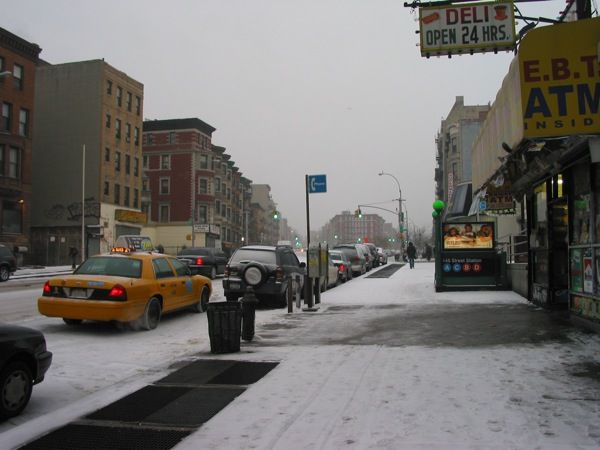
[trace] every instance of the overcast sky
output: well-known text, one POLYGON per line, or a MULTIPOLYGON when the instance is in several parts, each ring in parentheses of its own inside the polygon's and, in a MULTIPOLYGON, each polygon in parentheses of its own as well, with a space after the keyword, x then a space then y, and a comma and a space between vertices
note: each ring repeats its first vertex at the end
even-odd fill
MULTIPOLYGON (((327 194, 311 194, 311 229, 317 229, 343 210, 354 211, 358 204, 377 203, 398 198, 398 186, 392 177, 377 175, 383 170, 399 179, 410 220, 418 226, 430 226, 434 196, 435 136, 458 95, 463 95, 467 105, 492 103, 514 55, 510 53, 427 59, 420 57, 417 15, 400 0, 243 0, 140 1, 22 0, 3 4, 1 26, 42 48, 41 58, 53 64, 104 58, 108 63, 144 84, 144 117, 148 119, 199 118, 217 128, 212 143, 225 147, 244 175, 256 183, 268 183, 278 208, 293 228, 306 232, 304 174, 327 174, 327 194)), ((556 17, 564 6, 564 0, 553 0, 541 3, 520 3, 522 15, 556 17)), ((363 212, 378 213, 397 227, 397 215, 363 207, 363 212)), ((377 206, 395 210, 396 201, 377 206)))

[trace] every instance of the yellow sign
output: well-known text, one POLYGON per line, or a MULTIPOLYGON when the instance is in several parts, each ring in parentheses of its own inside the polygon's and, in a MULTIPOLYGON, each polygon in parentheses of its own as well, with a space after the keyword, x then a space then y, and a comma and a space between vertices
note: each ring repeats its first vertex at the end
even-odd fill
POLYGON ((420 36, 420 45, 421 55, 426 57, 442 55, 467 54, 513 49, 516 40, 515 33, 514 8, 512 2, 495 2, 493 3, 478 3, 425 7, 419 8, 420 36))
POLYGON ((548 26, 533 30, 526 34, 519 49, 519 61, 522 107, 524 126, 524 137, 535 138, 600 133, 600 65, 598 51, 598 42, 600 42, 600 17, 573 22, 548 26))
POLYGON ((138 211, 117 209, 115 211, 115 220, 126 222, 143 224, 147 224, 147 218, 146 213, 138 211))

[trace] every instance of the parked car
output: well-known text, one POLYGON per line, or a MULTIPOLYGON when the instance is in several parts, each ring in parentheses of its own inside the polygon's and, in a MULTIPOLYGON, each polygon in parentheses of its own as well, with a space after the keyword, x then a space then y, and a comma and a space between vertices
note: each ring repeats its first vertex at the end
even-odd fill
POLYGON ((338 280, 343 283, 353 278, 352 277, 352 266, 350 261, 346 253, 341 250, 330 250, 330 258, 336 267, 338 271, 338 280))
POLYGON ((372 261, 372 266, 373 268, 378 267, 380 263, 379 260, 379 256, 377 251, 377 247, 372 243, 368 243, 364 244, 370 252, 370 256, 372 261))
POLYGON ((358 276, 364 274, 366 271, 366 263, 365 256, 363 250, 358 248, 356 244, 340 244, 333 247, 334 250, 338 250, 343 251, 351 262, 351 269, 353 276, 358 276))
POLYGON ((287 303, 287 296, 288 280, 292 279, 292 287, 296 293, 301 294, 303 285, 306 263, 300 262, 290 246, 273 246, 253 245, 242 247, 236 250, 230 259, 226 267, 223 282, 224 293, 227 301, 237 301, 239 297, 243 296, 248 286, 252 286, 258 300, 265 303, 270 302, 284 307, 287 303))
POLYGON ((365 257, 366 267, 366 272, 370 271, 373 267, 373 259, 369 249, 367 248, 365 244, 355 244, 358 250, 363 253, 364 259, 365 257))
POLYGON ((187 264, 193 275, 197 274, 206 276, 212 279, 215 279, 217 275, 224 273, 228 258, 226 254, 220 249, 205 247, 193 247, 181 250, 177 255, 177 259, 187 264))
POLYGON ((148 330, 156 328, 163 313, 189 307, 195 312, 202 312, 206 310, 212 290, 211 280, 206 277, 198 275, 192 275, 188 266, 174 257, 154 252, 138 252, 116 247, 113 252, 90 257, 85 261, 71 274, 54 277, 44 284, 42 296, 38 300, 38 309, 41 314, 51 317, 60 317, 68 325, 79 325, 83 320, 112 321, 129 324, 136 329, 140 328, 148 330))
POLYGON ((40 331, 26 327, 4 324, 0 324, 0 421, 20 414, 28 403, 32 393, 33 386, 43 381, 46 372, 51 365, 52 353, 47 350, 44 336, 40 331))
POLYGON ((378 258, 381 266, 387 264, 388 258, 387 254, 386 253, 383 248, 379 247, 377 248, 378 258))
POLYGON ((0 244, 0 283, 8 280, 11 274, 15 272, 17 268, 16 259, 12 252, 7 246, 0 244))

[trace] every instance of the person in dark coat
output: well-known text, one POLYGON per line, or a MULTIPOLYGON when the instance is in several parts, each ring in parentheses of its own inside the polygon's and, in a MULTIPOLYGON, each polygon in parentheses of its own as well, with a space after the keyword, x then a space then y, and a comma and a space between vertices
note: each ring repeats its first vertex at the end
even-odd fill
POLYGON ((407 249, 407 254, 411 270, 412 268, 413 270, 415 261, 416 253, 416 248, 412 242, 409 242, 407 249))
POLYGON ((76 259, 78 254, 78 250, 74 247, 70 247, 69 252, 69 256, 71 257, 72 265, 72 269, 75 269, 76 267, 76 259))

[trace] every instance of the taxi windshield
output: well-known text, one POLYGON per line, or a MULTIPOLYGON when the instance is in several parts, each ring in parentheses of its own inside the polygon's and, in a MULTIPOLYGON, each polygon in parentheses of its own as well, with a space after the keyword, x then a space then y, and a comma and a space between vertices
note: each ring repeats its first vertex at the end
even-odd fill
POLYGON ((93 257, 86 260, 74 273, 78 275, 101 275, 118 276, 132 278, 141 278, 142 261, 137 259, 116 257, 110 257, 93 257))

